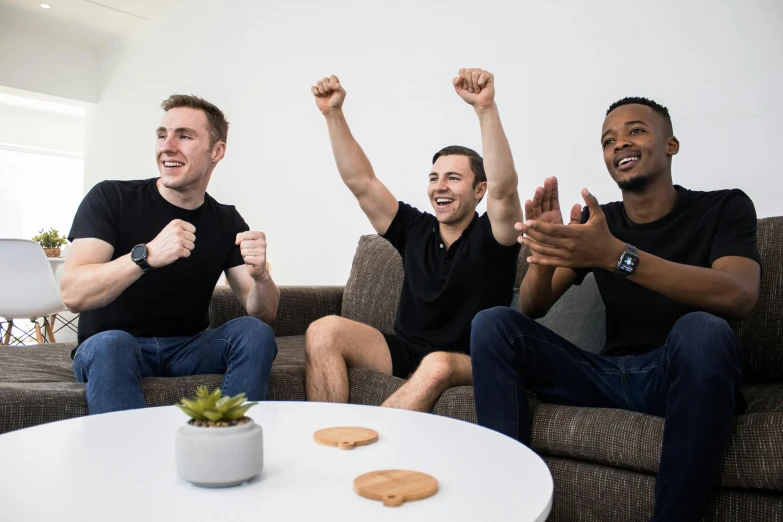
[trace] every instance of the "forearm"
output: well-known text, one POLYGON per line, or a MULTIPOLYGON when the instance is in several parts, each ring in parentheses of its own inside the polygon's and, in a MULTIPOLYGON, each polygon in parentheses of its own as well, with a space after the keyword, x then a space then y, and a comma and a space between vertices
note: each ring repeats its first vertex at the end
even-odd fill
POLYGON ((501 123, 497 106, 494 102, 490 106, 483 108, 476 108, 481 130, 484 165, 488 182, 487 191, 491 197, 502 198, 515 192, 518 184, 517 176, 514 166, 512 153, 505 133, 501 123))
POLYGON ((275 319, 278 309, 280 298, 280 291, 267 271, 261 280, 255 280, 247 297, 245 307, 247 311, 248 315, 258 318, 267 323, 269 323, 275 319))
POLYGON ((371 164, 358 143, 353 137, 343 114, 342 110, 336 110, 325 116, 333 152, 338 170, 344 182, 356 197, 360 197, 367 188, 375 176, 371 164))
POLYGON ((675 263, 645 252, 639 251, 639 263, 634 273, 627 278, 633 282, 665 296, 672 300, 694 309, 701 310, 732 319, 740 319, 750 313, 756 302, 756 297, 736 275, 722 270, 675 263))
POLYGON ((523 281, 520 287, 520 311, 527 316, 534 319, 545 316, 554 303, 553 278, 556 268, 537 265, 530 265, 523 281))
POLYGON ((143 275, 143 271, 130 258, 130 253, 115 260, 105 263, 67 267, 61 282, 61 296, 64 303, 69 310, 77 313, 103 307, 114 301, 118 296, 143 275))

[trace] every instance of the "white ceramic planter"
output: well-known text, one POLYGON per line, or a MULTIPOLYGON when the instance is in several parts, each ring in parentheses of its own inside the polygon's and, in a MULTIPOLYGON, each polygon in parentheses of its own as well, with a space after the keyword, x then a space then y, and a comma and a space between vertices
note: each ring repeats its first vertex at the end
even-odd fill
POLYGON ((196 485, 206 487, 226 487, 238 485, 251 479, 260 473, 263 467, 263 439, 262 428, 252 421, 239 426, 211 428, 197 427, 187 424, 177 431, 175 444, 176 468, 180 477, 196 485))

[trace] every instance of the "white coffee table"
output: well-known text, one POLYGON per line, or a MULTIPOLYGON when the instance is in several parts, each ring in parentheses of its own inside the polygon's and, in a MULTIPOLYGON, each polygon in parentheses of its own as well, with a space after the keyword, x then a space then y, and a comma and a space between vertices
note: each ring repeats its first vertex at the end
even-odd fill
POLYGON ((376 407, 295 402, 264 402, 248 412, 264 428, 264 472, 249 484, 227 489, 202 489, 181 481, 174 469, 174 432, 188 419, 175 407, 154 408, 71 419, 0 435, 0 520, 51 521, 268 521, 441 521, 544 521, 551 508, 553 482, 546 464, 531 450, 514 440, 482 427, 444 417, 376 407), (409 469, 431 474, 440 481, 440 491, 433 497, 394 508, 360 497, 353 490, 353 479, 366 472, 383 469, 409 469), (341 425, 367 426, 377 430, 381 436, 377 444, 346 451, 314 444, 312 436, 317 429, 341 425))

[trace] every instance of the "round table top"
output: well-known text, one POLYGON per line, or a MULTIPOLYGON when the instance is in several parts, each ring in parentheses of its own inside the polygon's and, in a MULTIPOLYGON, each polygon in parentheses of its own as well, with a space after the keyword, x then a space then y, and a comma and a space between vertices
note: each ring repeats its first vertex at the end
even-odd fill
POLYGON ((262 402, 247 412, 264 430, 264 468, 260 476, 245 485, 223 489, 206 489, 193 486, 177 477, 174 459, 175 432, 188 418, 176 407, 149 408, 66 420, 0 435, 0 489, 3 499, 2 518, 12 520, 105 521, 287 520, 460 521, 494 520, 543 521, 550 514, 553 480, 543 460, 518 441, 476 425, 440 416, 369 406, 296 402, 262 402), (439 481, 440 490, 434 497, 393 508, 361 497, 353 491, 353 480, 364 473, 385 469, 406 469, 431 474, 439 481), (364 426, 379 431, 377 443, 347 451, 314 443, 313 432, 331 426, 364 426))

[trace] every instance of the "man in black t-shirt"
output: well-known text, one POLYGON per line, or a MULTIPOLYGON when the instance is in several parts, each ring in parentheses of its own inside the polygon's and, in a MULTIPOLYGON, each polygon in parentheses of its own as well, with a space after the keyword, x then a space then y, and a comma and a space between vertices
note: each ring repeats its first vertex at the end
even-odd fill
POLYGON ((739 319, 752 312, 758 297, 761 269, 756 247, 756 214, 751 200, 739 190, 696 192, 672 184, 671 159, 680 150, 667 109, 645 98, 626 98, 609 107, 600 138, 608 171, 622 191, 623 201, 600 206, 587 189, 581 192, 587 204, 584 213, 578 204, 571 209, 569 226, 562 223, 555 178, 548 178, 525 205, 527 221, 516 225, 520 242, 530 249, 530 267, 520 289, 521 312, 499 307, 480 313, 474 318, 471 343, 478 423, 527 443, 528 435, 527 389, 546 401, 577 406, 624 409, 665 417, 663 444, 657 480, 654 521, 697 521, 704 515, 730 431, 732 413, 742 412, 740 346, 725 318, 739 319), (544 315, 572 284, 578 284, 592 270, 606 308, 606 344, 602 355, 586 353, 533 320, 544 315))
POLYGON ((370 326, 333 315, 312 323, 306 334, 306 392, 308 401, 348 402, 349 396, 348 366, 355 366, 410 379, 382 405, 429 412, 442 392, 450 387, 472 383, 469 349, 470 323, 477 312, 495 306, 508 304, 511 300, 519 250, 514 223, 522 218, 513 160, 494 100, 494 77, 481 69, 462 69, 452 83, 459 96, 476 110, 481 127, 485 159, 466 147, 446 147, 435 155, 427 192, 435 215, 420 211, 396 199, 375 176, 370 163, 348 129, 341 107, 346 94, 335 75, 318 82, 312 89, 317 105, 326 119, 338 170, 377 233, 389 241, 402 255, 404 276, 394 334, 384 334, 370 326), (487 195, 487 212, 479 218, 475 206, 487 195))
POLYGON ((146 406, 140 383, 142 378, 224 373, 222 390, 226 396, 245 393, 250 400, 264 400, 272 364, 277 352, 273 331, 266 323, 275 318, 280 294, 267 269, 265 235, 250 229, 233 206, 220 204, 205 192, 213 171, 225 154, 228 124, 222 112, 213 104, 194 96, 174 95, 162 103, 165 114, 157 131, 156 160, 160 177, 141 181, 105 181, 96 185, 81 202, 68 238, 73 242, 67 257, 61 287, 62 300, 71 311, 80 312, 78 340, 73 366, 77 381, 86 383, 88 408, 91 414, 138 408, 146 406), (250 316, 238 318, 209 330, 208 306, 222 272, 250 316))

